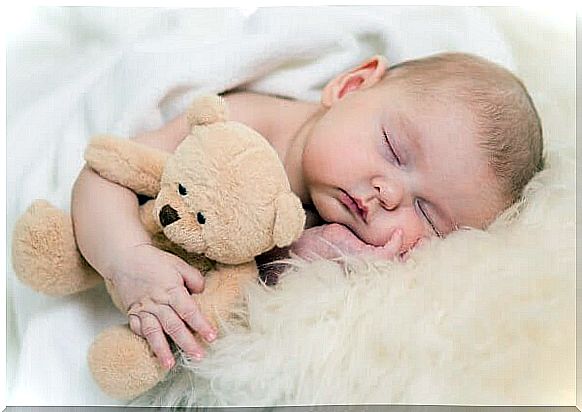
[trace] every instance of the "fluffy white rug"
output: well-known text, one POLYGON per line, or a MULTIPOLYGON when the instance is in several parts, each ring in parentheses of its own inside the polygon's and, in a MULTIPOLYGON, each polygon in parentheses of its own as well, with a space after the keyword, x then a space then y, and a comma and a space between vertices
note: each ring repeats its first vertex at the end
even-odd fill
MULTIPOLYGON (((461 231, 442 241, 434 241, 414 254, 406 265, 348 259, 336 263, 327 261, 297 262, 274 290, 255 286, 248 290, 249 308, 214 346, 208 358, 177 373, 137 403, 181 405, 265 405, 370 403, 572 405, 575 400, 575 189, 575 145, 569 89, 563 89, 570 68, 555 72, 554 80, 545 77, 550 66, 534 71, 525 61, 533 55, 534 40, 513 33, 513 40, 529 87, 545 122, 547 169, 530 183, 523 203, 506 212, 488 231, 461 231)), ((512 36, 508 15, 499 15, 500 20, 512 36)))

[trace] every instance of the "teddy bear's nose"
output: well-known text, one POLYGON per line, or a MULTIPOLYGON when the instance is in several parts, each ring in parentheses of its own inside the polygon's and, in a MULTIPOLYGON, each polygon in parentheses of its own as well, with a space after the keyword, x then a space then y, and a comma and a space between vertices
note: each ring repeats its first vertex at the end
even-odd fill
POLYGON ((180 219, 178 212, 169 205, 164 205, 160 211, 159 215, 159 219, 162 226, 165 227, 170 224, 180 219))

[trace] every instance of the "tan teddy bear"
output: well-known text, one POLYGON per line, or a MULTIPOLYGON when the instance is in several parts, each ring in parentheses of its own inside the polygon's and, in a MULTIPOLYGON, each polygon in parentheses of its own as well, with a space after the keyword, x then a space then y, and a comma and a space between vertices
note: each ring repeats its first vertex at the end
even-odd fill
MULTIPOLYGON (((206 273, 205 289, 202 294, 192 296, 215 325, 228 316, 234 304, 241 300, 241 284, 257 278, 258 271, 253 258, 275 247, 288 246, 301 235, 305 221, 305 214, 299 199, 292 193, 283 167, 275 151, 261 135, 240 123, 228 121, 224 101, 217 96, 206 96, 196 100, 191 107, 188 118, 193 130, 172 154, 158 151, 132 141, 107 137, 94 138, 85 152, 86 163, 102 176, 155 199, 149 201, 140 207, 141 218, 156 245, 176 254, 206 273)), ((44 201, 35 201, 15 225, 12 249, 12 260, 15 272, 22 281, 37 291, 55 296, 62 296, 89 289, 103 280, 81 256, 76 245, 70 216, 44 201)), ((95 379, 105 393, 118 399, 132 399, 153 387, 167 374, 153 355, 146 341, 133 333, 125 325, 108 328, 98 336, 89 351, 89 365, 95 379)), ((112 299, 120 310, 125 311, 116 297, 114 285, 105 282, 112 299)))

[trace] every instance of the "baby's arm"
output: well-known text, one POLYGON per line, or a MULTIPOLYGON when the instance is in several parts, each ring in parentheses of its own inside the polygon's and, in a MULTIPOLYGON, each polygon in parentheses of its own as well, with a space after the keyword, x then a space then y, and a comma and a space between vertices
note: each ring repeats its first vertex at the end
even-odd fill
MULTIPOLYGON (((177 257, 153 247, 149 236, 140 223, 137 197, 132 191, 102 178, 85 166, 79 175, 73 189, 71 210, 77 243, 83 256, 102 276, 114 284, 122 302, 130 314, 130 327, 136 333, 146 338, 155 354, 165 366, 172 367, 174 360, 164 333, 166 333, 190 356, 201 357, 204 351, 185 324, 202 334, 208 342, 213 340, 216 334, 209 322, 201 315, 189 292, 195 293, 203 291, 204 281, 199 272, 177 257)), ((189 131, 186 115, 181 115, 159 130, 137 136, 134 140, 172 153, 189 131)))

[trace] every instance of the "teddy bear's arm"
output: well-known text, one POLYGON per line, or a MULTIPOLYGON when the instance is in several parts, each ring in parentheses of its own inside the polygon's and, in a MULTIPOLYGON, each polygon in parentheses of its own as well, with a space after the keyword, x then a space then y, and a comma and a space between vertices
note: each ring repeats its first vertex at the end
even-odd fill
POLYGON ((85 159, 88 165, 102 177, 126 187, 138 193, 151 197, 156 197, 160 189, 160 181, 165 163, 170 154, 130 140, 107 136, 97 136, 91 140, 85 152, 85 159))

